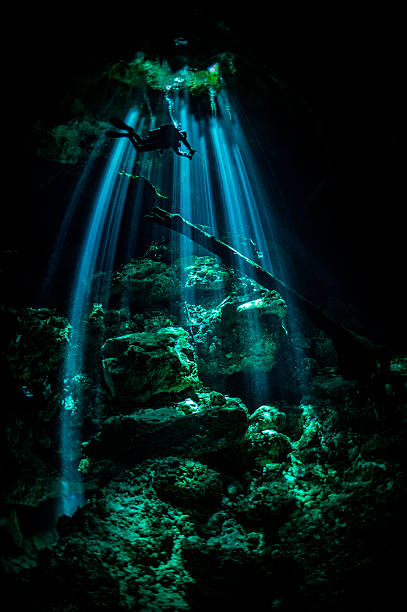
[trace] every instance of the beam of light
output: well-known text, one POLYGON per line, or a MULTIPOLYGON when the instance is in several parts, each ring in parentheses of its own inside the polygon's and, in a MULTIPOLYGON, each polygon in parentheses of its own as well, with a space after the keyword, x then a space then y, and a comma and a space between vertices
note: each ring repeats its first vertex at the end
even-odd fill
MULTIPOLYGON (((271 199, 251 145, 249 144, 242 114, 235 100, 222 90, 217 97, 219 112, 214 116, 204 119, 192 115, 185 100, 179 100, 177 110, 182 128, 187 130, 189 141, 198 151, 189 167, 182 158, 176 162, 177 171, 174 175, 174 209, 194 224, 210 226, 209 231, 218 236, 223 234, 227 242, 237 250, 283 280, 289 282, 287 271, 275 238, 277 229, 271 199)), ((261 388, 265 401, 269 401, 267 378, 260 368, 256 373, 242 376, 247 380, 247 387, 261 388)), ((254 312, 253 319, 246 329, 249 344, 259 345, 261 325, 254 312)), ((289 322, 293 336, 300 337, 301 333, 296 321, 291 318, 289 322)), ((194 253, 194 245, 181 246, 183 255, 194 253)), ((300 365, 300 356, 298 352, 295 357, 300 365)))
MULTIPOLYGON (((237 234, 242 232, 256 243, 258 252, 262 257, 261 265, 270 272, 277 275, 282 274, 281 257, 275 245, 275 233, 276 221, 273 217, 271 198, 266 187, 251 147, 248 142, 237 105, 226 93, 222 92, 218 97, 218 103, 221 113, 221 117, 211 123, 210 130, 217 166, 224 171, 227 185, 222 188, 229 229, 237 234)), ((247 254, 253 258, 253 252, 247 254)))
MULTIPOLYGON (((83 247, 79 258, 71 296, 69 316, 72 327, 71 339, 64 363, 63 376, 66 393, 61 409, 61 426, 60 437, 62 482, 63 492, 62 513, 71 515, 85 499, 80 485, 80 478, 72 459, 79 444, 81 413, 81 399, 80 392, 73 394, 71 390, 72 383, 81 376, 83 367, 85 334, 86 330, 85 319, 91 299, 100 301, 106 288, 110 283, 120 226, 129 181, 119 174, 120 169, 131 170, 135 155, 134 149, 127 138, 117 140, 114 145, 99 186, 96 192, 88 225, 85 233, 83 247), (104 281, 97 287, 92 287, 92 279, 97 268, 104 273, 104 281)), ((134 127, 138 117, 138 111, 131 109, 126 118, 126 123, 134 127)))
POLYGON ((84 190, 89 180, 90 175, 94 167, 96 162, 100 155, 101 149, 104 143, 105 138, 102 134, 98 139, 90 156, 86 163, 79 179, 76 184, 68 206, 64 216, 49 258, 48 267, 43 283, 42 290, 42 295, 46 296, 55 277, 61 254, 65 246, 76 213, 84 190))
MULTIPOLYGON (((174 156, 173 167, 172 192, 172 210, 177 212, 181 211, 186 218, 192 218, 192 187, 191 166, 186 159, 178 156, 174 156)), ((180 277, 180 286, 184 287, 188 277, 188 269, 189 259, 194 253, 194 245, 189 239, 178 233, 175 237, 176 248, 173 252, 173 264, 178 259, 179 263, 180 277)), ((178 314, 181 321, 187 329, 189 328, 192 334, 191 321, 191 316, 189 302, 194 302, 194 288, 188 292, 188 298, 181 301, 178 314)), ((175 104, 173 100, 171 120, 180 129, 188 131, 189 123, 189 118, 187 112, 187 108, 184 103, 179 110, 179 104, 176 105, 180 121, 175 120, 175 104)))
MULTIPOLYGON (((228 128, 233 131, 233 155, 244 195, 243 204, 252 223, 253 237, 263 255, 261 265, 267 270, 288 284, 293 285, 292 278, 275 239, 276 231, 276 222, 273 216, 273 210, 270 197, 263 183, 262 176, 247 140, 245 132, 239 119, 240 114, 237 104, 234 100, 230 100, 225 92, 220 98, 219 104, 222 109, 227 106, 231 109, 235 120, 231 123, 227 123, 228 128)), ((308 382, 307 375, 303 367, 302 351, 299 347, 304 344, 302 330, 298 320, 293 314, 295 310, 291 309, 286 322, 289 328, 292 341, 291 345, 304 392, 306 392, 308 382)), ((290 308, 290 297, 286 296, 286 302, 290 308)), ((287 332, 285 325, 283 329, 287 332)))
MULTIPOLYGON (((210 142, 218 178, 220 203, 224 213, 225 231, 229 236, 228 241, 237 250, 251 259, 256 259, 254 241, 258 250, 264 252, 265 248, 262 224, 257 211, 257 203, 254 196, 252 185, 258 177, 253 175, 250 181, 241 151, 246 144, 238 141, 238 132, 235 119, 233 123, 223 116, 210 119, 209 132, 210 142)), ((269 389, 265 372, 267 368, 260 350, 256 360, 263 365, 249 373, 244 371, 242 375, 246 388, 255 387, 258 394, 262 393, 264 397, 263 403, 268 402, 269 389)), ((262 330, 258 314, 255 310, 251 313, 250 320, 242 320, 246 340, 241 340, 243 353, 250 351, 252 346, 260 349, 262 330)), ((248 156, 248 148, 245 147, 243 155, 248 156)))
MULTIPOLYGON (((191 161, 184 157, 174 156, 172 182, 172 210, 179 213, 186 219, 212 233, 217 235, 216 209, 211 173, 207 157, 206 126, 205 119, 191 114, 189 110, 189 100, 184 98, 176 98, 174 108, 180 128, 186 131, 188 140, 197 151, 191 161)), ((204 255, 206 251, 196 250, 196 245, 185 236, 176 233, 172 238, 176 245, 175 258, 179 258, 180 280, 182 291, 181 307, 179 313, 181 324, 190 331, 193 344, 198 351, 202 340, 199 336, 200 321, 202 316, 202 311, 196 311, 195 307, 199 302, 196 289, 195 266, 194 255, 204 255)), ((225 299, 225 288, 219 281, 211 292, 211 301, 202 306, 207 312, 207 316, 211 317, 219 304, 225 299)), ((206 262, 202 265, 210 266, 206 262)))

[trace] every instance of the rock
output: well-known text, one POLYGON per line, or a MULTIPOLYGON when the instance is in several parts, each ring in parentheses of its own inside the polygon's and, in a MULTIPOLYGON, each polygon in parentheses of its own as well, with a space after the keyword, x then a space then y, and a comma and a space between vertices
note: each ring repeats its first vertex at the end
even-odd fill
POLYGON ((257 522, 257 526, 244 526, 234 514, 222 507, 219 474, 202 463, 176 457, 147 461, 131 471, 123 469, 118 477, 99 490, 72 518, 62 517, 58 523, 59 541, 43 553, 40 565, 26 574, 23 589, 28 584, 35 585, 35 600, 38 608, 45 612, 63 612, 68 609, 85 610, 104 608, 121 611, 139 610, 171 612, 200 609, 199 601, 215 606, 220 601, 231 600, 237 610, 242 600, 246 603, 250 593, 257 610, 264 596, 274 597, 281 592, 283 573, 273 566, 262 525, 272 520, 275 531, 286 512, 291 513, 292 500, 283 483, 278 487, 270 486, 261 498, 250 493, 250 508, 240 505, 238 514, 243 517, 246 511, 252 511, 251 523, 257 522))
POLYGON ((179 296, 179 279, 176 273, 176 269, 159 260, 151 259, 145 257, 134 260, 123 266, 120 271, 114 274, 112 282, 111 297, 120 298, 120 303, 125 303, 129 305, 131 309, 139 309, 167 303, 172 299, 179 296))
POLYGON ((143 465, 137 473, 122 473, 120 477, 101 490, 69 520, 60 521, 60 538, 56 545, 43 554, 39 571, 32 571, 31 583, 36 585, 35 600, 37 607, 45 612, 62 612, 69 609, 82 610, 101 609, 123 611, 139 610, 175 612, 188 609, 185 597, 186 586, 191 580, 182 558, 181 547, 183 539, 196 535, 195 527, 189 516, 182 510, 161 500, 153 488, 154 476, 161 468, 160 462, 143 465))
POLYGON ((103 320, 104 330, 104 340, 110 338, 138 332, 155 330, 166 327, 177 326, 176 317, 165 310, 165 308, 157 310, 147 310, 142 313, 137 313, 131 314, 128 306, 116 309, 109 309, 104 312, 103 320))
MULTIPOLYGON (((359 607, 364 607, 368 595, 368 609, 381 610, 390 593, 382 586, 395 584, 394 579, 400 584, 401 571, 398 567, 401 552, 405 546, 405 526, 400 529, 401 538, 392 536, 390 545, 389 533, 393 531, 392 522, 398 514, 401 502, 405 514, 405 505, 401 501, 404 487, 397 467, 366 462, 362 462, 358 459, 351 468, 333 478, 329 476, 330 466, 319 466, 320 474, 315 470, 309 471, 305 484, 294 479, 289 486, 297 499, 298 511, 280 527, 281 549, 300 565, 304 578, 304 599, 305 609, 315 610, 315 601, 321 601, 321 594, 334 610, 354 609, 355 597, 359 607), (335 603, 331 596, 335 593, 335 603)), ((316 608, 323 611, 325 605, 316 608)))
POLYGON ((219 296, 231 289, 231 285, 233 281, 233 271, 215 258, 211 256, 204 256, 200 257, 194 257, 192 262, 185 266, 186 279, 185 282, 185 288, 189 294, 194 293, 195 298, 204 301, 211 301, 215 307, 214 301, 220 303, 219 296))
POLYGON ((219 512, 211 517, 207 527, 213 532, 205 542, 196 538, 187 538, 183 546, 183 554, 193 569, 194 573, 198 573, 197 563, 199 559, 204 565, 211 561, 211 566, 219 566, 226 568, 249 567, 251 563, 260 560, 264 554, 264 538, 261 532, 251 532, 247 533, 237 521, 225 512, 219 512))
POLYGON ((192 347, 190 343, 188 334, 183 328, 167 327, 155 331, 135 333, 108 339, 102 347, 104 377, 116 405, 127 412, 133 410, 139 405, 158 401, 164 397, 176 398, 200 386, 192 347))
POLYGON ((4 378, 2 390, 5 401, 1 412, 0 445, 2 457, 0 472, 2 484, 2 502, 33 507, 49 498, 57 497, 61 494, 59 446, 59 408, 63 395, 60 382, 60 372, 66 349, 69 344, 71 328, 66 318, 47 308, 24 308, 16 310, 0 311, 2 322, 6 319, 9 342, 1 356, 4 378))
POLYGON ((189 459, 181 459, 177 457, 169 457, 161 461, 154 478, 153 485, 154 489, 162 500, 168 501, 178 506, 186 506, 194 508, 198 510, 203 506, 208 507, 219 504, 222 496, 222 482, 219 473, 203 464, 189 459))
POLYGON ((300 438, 294 443, 295 448, 299 450, 306 448, 314 443, 318 444, 318 434, 321 427, 314 407, 310 404, 304 404, 300 406, 302 413, 300 419, 300 423, 302 431, 300 438))
POLYGON ((184 288, 188 299, 193 296, 195 301, 209 307, 217 307, 223 298, 240 295, 251 295, 254 293, 267 294, 267 291, 256 282, 245 275, 239 273, 212 255, 205 255, 203 256, 193 256, 181 264, 185 272, 185 283, 184 288))
POLYGON ((286 315, 286 303, 276 291, 268 291, 254 281, 230 268, 211 256, 193 257, 192 261, 182 264, 186 274, 185 289, 187 317, 197 351, 199 372, 208 377, 223 375, 228 376, 240 372, 252 373, 256 369, 270 371, 275 365, 276 355, 283 330, 281 324, 286 315))
POLYGON ((281 585, 281 576, 277 576, 268 553, 264 535, 260 529, 256 531, 250 527, 246 528, 232 515, 222 509, 211 516, 202 531, 198 531, 202 536, 190 536, 184 539, 182 545, 182 555, 187 570, 192 579, 187 588, 190 610, 230 609, 237 610, 250 609, 250 605, 256 610, 271 609, 268 604, 276 590, 275 580, 281 585))
POLYGON ((351 481, 361 483, 368 483, 372 488, 379 485, 390 481, 395 472, 391 465, 387 462, 368 461, 360 456, 359 455, 344 472, 343 477, 345 481, 351 481))
POLYGON ((269 429, 266 429, 259 432, 249 432, 248 436, 249 446, 251 453, 255 458, 256 462, 260 465, 264 465, 268 463, 279 462, 285 460, 292 449, 290 438, 282 433, 269 429))
POLYGON ((395 355, 390 361, 389 366, 389 370, 391 374, 397 374, 401 377, 407 378, 407 355, 395 355))
POLYGON ((29 398, 34 398, 41 403, 42 407, 40 417, 44 419, 50 419, 56 412, 61 394, 59 376, 66 349, 70 341, 71 327, 67 319, 58 315, 54 310, 46 308, 25 308, 14 312, 15 337, 8 347, 6 358, 16 386, 29 398))
POLYGON ((229 375, 239 372, 251 373, 255 370, 270 371, 276 365, 276 358, 281 336, 283 332, 281 323, 285 315, 286 305, 276 292, 268 292, 265 296, 243 303, 236 301, 229 301, 216 308, 209 308, 208 306, 188 304, 189 321, 192 331, 197 351, 199 372, 204 376, 219 375, 229 375))
POLYGON ((286 421, 286 414, 274 406, 263 405, 256 409, 255 412, 250 415, 249 420, 249 431, 258 432, 268 429, 274 430, 278 432, 283 429, 286 421))
MULTIPOLYGON (((149 457, 160 457, 168 455, 175 455, 183 457, 197 457, 237 447, 243 444, 247 425, 247 409, 241 401, 227 396, 223 405, 211 404, 211 393, 197 392, 195 401, 190 398, 173 405, 161 408, 138 410, 132 414, 108 418, 102 425, 100 432, 85 445, 84 454, 92 460, 109 459, 131 465, 149 457)), ((215 396, 218 403, 219 398, 215 396)))
POLYGON ((268 315, 274 315, 281 321, 285 318, 287 309, 287 307, 284 301, 278 293, 274 291, 271 291, 256 299, 244 303, 237 307, 237 313, 249 313, 253 316, 258 316, 262 318, 268 315))
POLYGON ((353 380, 349 380, 336 373, 328 372, 315 377, 312 381, 311 391, 314 397, 320 400, 324 401, 328 400, 339 404, 342 403, 356 402, 359 398, 357 382, 353 380))
POLYGON ((37 126, 39 141, 39 148, 38 153, 41 157, 64 164, 68 164, 75 165, 89 159, 90 156, 95 154, 95 149, 100 155, 103 144, 95 145, 103 128, 107 128, 107 124, 99 122, 89 115, 84 117, 83 107, 81 108, 81 100, 75 100, 76 106, 81 120, 73 119, 64 124, 60 124, 50 129, 46 129, 39 121, 37 126))
POLYGON ((320 369, 325 368, 332 368, 337 370, 338 366, 338 356, 333 341, 320 330, 318 330, 313 338, 312 348, 317 364, 320 369))
POLYGON ((265 524, 274 531, 278 526, 288 520, 292 513, 296 510, 298 503, 295 492, 287 480, 283 478, 278 474, 274 474, 272 481, 254 480, 250 483, 246 494, 235 503, 235 511, 240 520, 244 524, 248 523, 260 525, 265 524))

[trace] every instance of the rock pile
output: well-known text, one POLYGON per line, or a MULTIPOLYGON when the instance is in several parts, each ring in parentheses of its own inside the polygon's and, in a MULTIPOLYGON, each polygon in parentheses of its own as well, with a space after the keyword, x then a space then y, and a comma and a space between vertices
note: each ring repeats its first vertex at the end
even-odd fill
POLYGON ((320 334, 306 340, 313 351, 303 355, 303 367, 312 360, 307 393, 294 402, 273 396, 273 387, 261 405, 250 411, 242 399, 207 384, 206 376, 267 375, 295 363, 286 356, 291 341, 281 323, 286 315, 286 305, 275 292, 266 292, 206 257, 175 263, 147 257, 126 265, 114 278, 109 305, 94 304, 87 317, 83 372, 60 388, 59 372, 64 353, 71 340, 69 321, 52 311, 30 309, 2 312, 12 322, 3 354, 14 396, 3 410, 2 447, 8 463, 4 480, 1 527, 6 555, 3 564, 15 605, 34 601, 42 612, 95 610, 196 611, 222 607, 276 610, 342 610, 355 605, 372 610, 389 601, 380 585, 401 584, 397 553, 402 552, 405 533, 405 480, 406 378, 405 359, 394 360, 381 395, 344 378, 336 368, 330 344, 324 352, 320 334), (81 402, 82 416, 71 410, 71 428, 81 436, 72 460, 82 480, 87 502, 72 516, 46 520, 62 494, 59 467, 59 405, 68 395, 74 407, 81 402), (173 280, 183 265, 187 285, 180 289, 173 280))

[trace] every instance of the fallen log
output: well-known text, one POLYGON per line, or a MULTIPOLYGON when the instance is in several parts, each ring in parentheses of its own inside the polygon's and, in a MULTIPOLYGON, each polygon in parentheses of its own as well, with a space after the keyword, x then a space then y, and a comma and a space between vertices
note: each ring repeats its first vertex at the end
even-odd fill
POLYGON ((343 373, 353 376, 359 374, 368 374, 384 366, 387 359, 387 354, 383 347, 378 346, 365 337, 359 335, 337 322, 317 307, 307 298, 297 292, 285 282, 279 279, 229 245, 190 222, 177 213, 171 213, 155 205, 147 218, 186 236, 220 258, 226 264, 251 278, 265 288, 271 290, 276 290, 285 300, 289 311, 291 306, 296 306, 321 330, 333 341, 338 354, 341 369, 343 373))

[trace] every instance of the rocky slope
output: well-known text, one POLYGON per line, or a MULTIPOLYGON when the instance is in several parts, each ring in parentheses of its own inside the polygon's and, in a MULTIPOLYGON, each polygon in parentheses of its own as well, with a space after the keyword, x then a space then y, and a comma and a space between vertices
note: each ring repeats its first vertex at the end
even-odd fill
POLYGON ((407 401, 405 357, 394 357, 384 380, 359 382, 342 377, 331 342, 311 327, 301 345, 282 323, 287 311, 281 296, 264 290, 205 255, 170 263, 162 246, 154 245, 145 256, 128 263, 115 273, 108 305, 94 304, 87 313, 84 370, 73 380, 60 385, 60 365, 72 339, 68 320, 49 309, 2 309, 8 337, 3 353, 8 386, 14 393, 2 410, 3 490, 1 528, 4 558, 2 565, 15 604, 30 601, 30 608, 44 611, 121 610, 206 610, 209 606, 279 610, 342 610, 351 605, 372 610, 391 605, 401 587, 402 570, 396 557, 405 544, 405 438, 407 401), (70 458, 79 476, 69 485, 84 489, 86 501, 72 517, 58 516, 61 487, 59 432, 63 394, 82 410, 71 411, 70 434, 79 436, 70 458), (260 405, 253 405, 251 390, 260 374, 270 382, 260 405), (185 286, 176 281, 182 268, 185 286), (307 381, 296 373, 307 371, 307 381))

